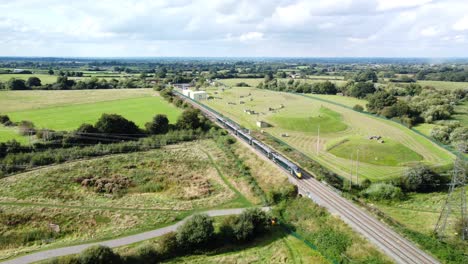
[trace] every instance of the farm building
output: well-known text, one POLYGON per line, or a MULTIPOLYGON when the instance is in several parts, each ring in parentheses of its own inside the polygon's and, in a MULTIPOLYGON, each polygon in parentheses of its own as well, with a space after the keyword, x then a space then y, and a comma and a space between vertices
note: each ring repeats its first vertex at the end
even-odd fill
POLYGON ((207 98, 207 93, 204 91, 191 91, 189 97, 194 100, 206 100, 207 98))
POLYGON ((183 91, 182 89, 182 94, 187 97, 192 97, 190 95, 192 91, 193 93, 193 91, 188 89, 184 89, 183 91))
POLYGON ((171 84, 176 88, 180 88, 178 89, 186 90, 191 88, 191 84, 189 83, 174 83, 176 84, 171 84))
POLYGON ((257 121, 256 124, 258 127, 263 128, 268 127, 271 125, 266 122, 262 121, 257 121))

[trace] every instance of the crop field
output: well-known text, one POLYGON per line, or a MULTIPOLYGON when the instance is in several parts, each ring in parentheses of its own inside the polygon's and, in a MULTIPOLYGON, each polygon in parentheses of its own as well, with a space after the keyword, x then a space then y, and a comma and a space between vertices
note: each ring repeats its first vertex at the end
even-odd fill
POLYGON ((5 258, 28 251, 99 239, 103 239, 154 228, 174 222, 196 211, 215 208, 227 208, 251 206, 250 202, 233 187, 234 176, 226 165, 219 165, 213 161, 212 156, 222 159, 227 157, 212 140, 206 140, 170 146, 151 151, 109 156, 101 158, 73 162, 49 167, 0 179, 0 246, 0 256, 5 258))
MULTIPOLYGON (((170 104, 160 97, 153 94, 147 89, 138 89, 135 91, 130 90, 63 91, 36 91, 14 92, 0 92, 7 96, 0 98, 0 113, 8 115, 12 121, 17 122, 23 120, 28 120, 33 122, 37 128, 46 128, 56 130, 71 130, 75 129, 83 123, 89 123, 94 124, 103 113, 110 113, 121 114, 126 118, 136 123, 139 127, 143 127, 145 123, 150 121, 155 114, 166 114, 171 122, 175 122, 181 112, 181 110, 170 104), (50 98, 57 98, 55 101, 50 98)), ((7 128, 0 130, 0 140, 18 139, 20 137, 14 134, 14 129, 7 128)), ((24 142, 27 139, 20 139, 24 142)))
POLYGON ((256 127, 256 121, 265 121, 272 126, 263 130, 284 141, 344 177, 350 177, 350 168, 354 167, 357 151, 354 147, 362 149, 359 167, 359 176, 375 181, 392 178, 401 175, 403 171, 416 162, 422 162, 432 166, 444 166, 451 163, 452 155, 432 142, 401 125, 396 123, 353 111, 341 106, 311 97, 251 88, 237 88, 227 89, 223 92, 213 88, 208 90, 215 98, 206 102, 206 104, 249 129, 261 130, 256 127), (333 152, 327 150, 333 145, 340 141, 349 142, 333 152), (381 152, 404 156, 393 159, 388 159, 388 155, 381 152), (380 136, 384 143, 380 143, 375 139, 369 139, 370 136, 380 136), (244 110, 253 110, 256 114, 247 114, 244 110), (318 140, 318 129, 320 125, 320 140, 318 140), (317 144, 320 151, 317 155, 317 144), (353 154, 353 161, 349 158, 353 154))
POLYGON ((439 81, 423 81, 419 80, 421 81, 417 81, 417 83, 424 87, 425 86, 431 86, 438 89, 445 89, 449 90, 458 89, 468 89, 468 82, 459 82, 439 81))
POLYGON ((46 84, 51 84, 56 82, 57 78, 57 76, 46 74, 0 74, 0 82, 6 83, 7 82, 12 78, 21 79, 26 81, 28 78, 33 77, 38 77, 43 85, 46 84))
POLYGON ((125 99, 145 97, 150 97, 154 95, 154 91, 151 89, 106 89, 102 90, 65 90, 49 91, 45 90, 35 91, 0 91, 0 113, 14 112, 44 108, 92 103, 125 99))

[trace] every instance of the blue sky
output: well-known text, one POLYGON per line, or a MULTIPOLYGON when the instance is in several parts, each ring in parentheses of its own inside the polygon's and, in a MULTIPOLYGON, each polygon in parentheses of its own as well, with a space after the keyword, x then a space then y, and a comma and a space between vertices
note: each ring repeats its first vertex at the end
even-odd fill
POLYGON ((468 1, 464 0, 318 0, 303 1, 299 0, 215 0, 94 0, 69 1, 53 0, 0 0, 0 56, 85 56, 120 57, 133 56, 202 56, 235 57, 239 56, 298 57, 371 56, 394 57, 468 57, 468 1))

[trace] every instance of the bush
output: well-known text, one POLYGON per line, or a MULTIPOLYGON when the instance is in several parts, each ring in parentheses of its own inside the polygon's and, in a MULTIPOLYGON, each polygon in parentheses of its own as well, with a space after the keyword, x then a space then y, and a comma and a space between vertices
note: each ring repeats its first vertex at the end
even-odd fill
POLYGON ((182 248, 186 249, 199 248, 208 244, 213 237, 214 231, 213 221, 208 215, 198 214, 188 219, 182 226, 178 228, 176 236, 177 242, 182 248))
POLYGON ((0 115, 0 124, 4 124, 4 125, 11 122, 9 116, 7 115, 0 115))
POLYGON ((362 192, 362 195, 367 198, 374 200, 401 200, 403 197, 403 193, 400 188, 388 183, 375 183, 370 185, 367 189, 362 192))
POLYGON ((360 112, 363 112, 364 111, 364 107, 360 105, 356 104, 353 108, 353 110, 360 112))
POLYGON ((267 194, 267 201, 271 204, 278 204, 283 201, 295 198, 298 194, 298 188, 296 185, 290 184, 285 185, 287 186, 283 186, 278 189, 269 191, 267 194))
POLYGON ((119 255, 115 254, 111 248, 105 246, 99 245, 95 246, 93 246, 88 248, 80 254, 79 259, 81 264, 111 264, 122 263, 119 255))
POLYGON ((437 190, 440 186, 441 180, 441 176, 426 166, 421 164, 415 167, 408 169, 405 173, 403 177, 404 188, 409 191, 425 192, 429 192, 437 190))
POLYGON ((170 233, 163 235, 159 241, 157 246, 156 249, 159 254, 165 258, 168 258, 176 255, 180 249, 179 245, 177 241, 177 236, 175 232, 170 232, 170 233))
POLYGON ((152 121, 145 124, 146 131, 150 134, 164 134, 168 132, 169 128, 169 121, 166 115, 159 114, 155 116, 154 117, 152 121))
POLYGON ((35 134, 34 124, 30 121, 24 120, 18 124, 18 128, 19 134, 24 136, 27 135, 35 134))
POLYGON ((141 133, 139 129, 135 124, 135 123, 126 119, 120 115, 114 114, 103 114, 97 122, 96 122, 95 126, 98 131, 102 133, 111 134, 136 134, 141 133))

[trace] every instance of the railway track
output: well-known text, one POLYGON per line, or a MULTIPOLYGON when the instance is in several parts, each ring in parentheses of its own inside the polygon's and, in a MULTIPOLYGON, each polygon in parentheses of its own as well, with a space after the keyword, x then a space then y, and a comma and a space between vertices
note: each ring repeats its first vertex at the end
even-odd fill
MULTIPOLYGON (((378 247, 390 257, 398 263, 413 264, 421 264, 440 263, 440 262, 394 231, 385 224, 376 219, 368 213, 316 179, 312 174, 302 169, 304 177, 300 180, 289 175, 292 182, 298 186, 299 190, 320 205, 326 208, 332 213, 337 215, 350 226, 378 247)), ((180 97, 191 104, 194 107, 201 110, 204 115, 215 123, 217 114, 208 110, 205 106, 191 100, 178 93, 175 93, 180 97)), ((262 154, 250 145, 249 145, 256 154, 262 154)), ((286 170, 280 166, 281 169, 286 170)))

